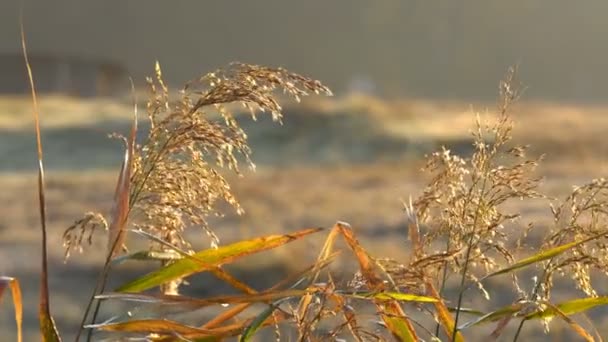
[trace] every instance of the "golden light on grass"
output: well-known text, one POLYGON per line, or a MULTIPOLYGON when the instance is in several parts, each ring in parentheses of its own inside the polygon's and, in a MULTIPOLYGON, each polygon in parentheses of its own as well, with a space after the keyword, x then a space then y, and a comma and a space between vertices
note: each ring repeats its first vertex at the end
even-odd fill
MULTIPOLYGON (((124 141, 123 162, 118 174, 110 218, 89 211, 66 230, 63 237, 66 260, 74 250, 81 252, 101 231, 108 231, 105 265, 79 328, 89 330, 87 341, 95 331, 168 342, 183 339, 221 340, 230 337, 249 342, 263 329, 274 327, 276 339, 289 335, 301 341, 352 339, 359 341, 408 341, 429 340, 466 341, 469 331, 483 324, 495 324, 489 338, 504 336, 514 321, 518 323, 512 339, 518 340, 526 321, 543 321, 550 335, 549 320, 559 318, 573 333, 588 341, 596 339, 573 316, 608 303, 608 299, 592 280, 592 275, 608 276, 607 220, 608 182, 599 178, 575 189, 564 200, 552 202, 552 225, 540 242, 528 240, 533 225, 516 224, 521 214, 507 210, 514 201, 549 200, 541 191, 536 169, 543 159, 527 157, 528 147, 514 144, 512 107, 521 92, 512 68, 500 86, 499 106, 491 122, 475 121, 470 155, 459 155, 444 147, 428 156, 425 171, 433 177, 419 196, 405 204, 404 251, 399 258, 391 255, 371 255, 357 227, 338 221, 331 229, 286 227, 287 233, 263 235, 222 244, 210 218, 224 216, 226 207, 238 215, 245 211, 232 189, 228 174, 240 176, 242 166, 254 168, 247 136, 232 111, 235 104, 249 109, 253 120, 263 111, 279 123, 283 117, 279 92, 296 100, 311 93, 332 95, 329 89, 316 80, 278 68, 236 63, 199 77, 174 93, 164 81, 160 63, 155 63, 154 76, 146 79, 149 92, 145 110, 150 129, 138 136, 137 100, 129 136, 112 135, 124 141), (273 248, 291 248, 297 242, 326 233, 317 258, 310 266, 262 291, 237 278, 227 266, 273 248), (190 278, 206 271, 241 293, 203 298, 182 295, 180 290, 190 278), (106 291, 106 280, 114 269, 134 260, 153 262, 157 269, 130 280, 112 292, 106 291), (113 300, 136 306, 147 317, 127 314, 99 323, 97 319, 100 302, 113 300), (568 279, 584 296, 560 301, 553 296, 553 283, 559 277, 568 279), (516 298, 505 306, 487 282, 498 277, 510 277, 509 287, 516 298), (213 317, 186 323, 172 316, 202 308, 215 308, 213 317), (339 279, 330 268, 338 260, 350 261, 352 267, 339 279), (146 241, 145 249, 120 253, 134 245, 127 235, 146 241), (469 308, 480 297, 492 308, 486 312, 469 308), (210 247, 194 252, 194 238, 207 241, 210 247), (523 270, 536 273, 532 285, 518 274, 523 270)), ((39 172, 39 200, 44 248, 46 244, 46 221, 40 128, 32 72, 28 69, 33 92, 39 172)), ((40 316, 46 339, 59 339, 49 311, 46 261, 43 257, 40 316)), ((21 302, 18 283, 14 278, 1 277, 0 292, 10 286, 13 291, 17 325, 21 324, 21 302)))

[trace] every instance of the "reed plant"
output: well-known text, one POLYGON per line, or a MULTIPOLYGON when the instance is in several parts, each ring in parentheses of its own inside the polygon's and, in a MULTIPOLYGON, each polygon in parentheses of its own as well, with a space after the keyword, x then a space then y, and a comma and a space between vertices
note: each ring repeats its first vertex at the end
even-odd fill
MULTIPOLYGON (((526 325, 543 324, 549 337, 552 318, 563 320, 578 336, 588 341, 602 340, 572 316, 608 303, 608 298, 594 287, 591 275, 608 275, 607 225, 608 183, 600 178, 576 188, 561 201, 550 199, 541 193, 536 169, 543 158, 528 158, 526 147, 512 143, 512 106, 522 93, 513 68, 500 83, 498 107, 490 122, 483 122, 478 115, 473 131, 473 153, 459 157, 445 147, 428 156, 425 173, 433 176, 419 196, 404 202, 408 257, 399 260, 386 256, 372 256, 356 236, 357 228, 338 221, 333 227, 285 228, 290 233, 264 236, 224 245, 208 219, 228 208, 242 214, 243 210, 225 177, 226 171, 240 174, 242 165, 254 169, 246 134, 232 113, 236 103, 250 111, 253 120, 262 111, 280 123, 283 114, 277 98, 277 90, 297 100, 312 93, 332 95, 321 82, 283 69, 236 63, 199 77, 173 93, 164 82, 161 67, 156 62, 154 76, 147 79, 149 95, 145 110, 150 129, 138 135, 138 108, 136 99, 131 130, 127 135, 112 134, 124 142, 123 162, 118 174, 112 213, 109 217, 93 212, 86 213, 64 232, 65 259, 75 251, 80 252, 104 231, 107 238, 106 260, 79 326, 76 340, 93 340, 102 335, 117 340, 188 341, 252 340, 262 329, 273 329, 276 340, 320 341, 324 340, 385 341, 464 341, 470 332, 483 325, 494 325, 488 337, 519 340, 526 325), (271 288, 259 291, 236 278, 224 266, 314 234, 326 234, 317 258, 271 288), (550 203, 553 224, 539 243, 528 237, 536 225, 522 225, 519 212, 508 212, 510 202, 540 199, 550 203), (212 297, 191 297, 180 293, 191 275, 209 272, 241 293, 212 297), (109 290, 106 281, 121 264, 142 260, 156 264, 156 270, 109 290), (568 278, 581 296, 557 302, 551 294, 557 277, 568 278), (499 304, 501 295, 487 286, 489 279, 501 277, 510 284, 515 300, 506 306, 499 304), (358 266, 350 279, 337 279, 327 267, 340 258, 348 258, 358 266), (214 308, 215 316, 190 325, 173 318, 177 314, 190 313, 203 308, 214 308), (119 301, 136 308, 99 320, 99 307, 108 301, 119 301), (135 238, 147 240, 147 249, 131 251, 129 242, 135 238), (192 236, 207 240, 209 247, 200 251, 193 250, 192 236), (481 296, 493 310, 484 312, 470 307, 481 296), (506 326, 517 325, 513 337, 505 337, 506 326), (190 230, 202 234, 185 234, 190 230)), ((41 273, 40 324, 43 341, 60 341, 60 336, 53 321, 49 304, 43 154, 34 79, 22 38, 32 93, 39 166, 38 181, 43 253, 41 273)), ((21 341, 21 298, 18 280, 3 276, 0 280, 0 296, 8 286, 12 291, 19 337, 21 341)))

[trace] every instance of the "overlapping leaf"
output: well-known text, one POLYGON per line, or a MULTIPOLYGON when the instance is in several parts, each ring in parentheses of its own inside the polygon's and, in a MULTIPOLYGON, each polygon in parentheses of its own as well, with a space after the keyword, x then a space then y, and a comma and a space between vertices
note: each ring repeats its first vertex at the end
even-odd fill
POLYGON ((550 259, 559 255, 573 248, 606 235, 606 233, 602 233, 577 241, 572 242, 552 248, 542 251, 532 256, 523 259, 509 266, 489 274, 490 275, 485 276, 482 280, 499 275, 509 273, 516 270, 550 259))
POLYGON ((277 247, 296 240, 313 233, 319 232, 322 228, 312 228, 299 231, 291 234, 279 235, 272 235, 234 243, 229 245, 219 247, 218 249, 208 249, 194 254, 192 257, 207 264, 205 265, 191 259, 182 259, 160 269, 128 283, 118 288, 117 292, 139 292, 173 280, 183 278, 193 274, 209 270, 213 268, 221 265, 230 263, 242 257, 277 247))
MULTIPOLYGON (((387 302, 379 302, 376 304, 380 312, 382 318, 390 332, 400 341, 419 341, 412 324, 405 314, 401 307, 397 301, 392 300, 387 302)), ((348 245, 354 253, 359 263, 359 267, 367 283, 368 287, 374 291, 383 291, 385 286, 383 282, 376 273, 373 268, 374 263, 365 250, 359 243, 355 237, 352 230, 348 224, 338 222, 334 227, 335 230, 339 231, 346 241, 348 245)))

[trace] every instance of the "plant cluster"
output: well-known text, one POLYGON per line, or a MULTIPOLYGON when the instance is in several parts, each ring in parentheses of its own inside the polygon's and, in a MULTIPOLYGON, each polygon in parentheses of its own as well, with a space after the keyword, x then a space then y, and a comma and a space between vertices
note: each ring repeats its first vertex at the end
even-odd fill
MULTIPOLYGON (((570 316, 608 303, 608 297, 600 295, 592 283, 592 273, 608 274, 607 229, 608 182, 600 178, 577 188, 562 201, 552 204, 553 224, 539 245, 529 247, 528 234, 535 227, 520 224, 518 213, 508 212, 507 205, 513 201, 546 198, 539 191, 539 179, 534 172, 541 159, 527 158, 525 147, 511 145, 511 106, 521 93, 512 68, 500 86, 500 99, 495 122, 483 124, 479 116, 473 134, 473 154, 459 157, 445 147, 428 157, 426 170, 434 176, 419 197, 404 204, 410 252, 407 261, 373 257, 361 244, 349 224, 338 221, 330 230, 315 262, 266 290, 258 291, 234 277, 222 266, 325 230, 321 228, 310 228, 222 245, 208 222, 209 215, 221 215, 218 205, 223 201, 239 213, 244 212, 222 173, 227 169, 239 173, 239 162, 254 167, 246 135, 229 109, 231 104, 241 104, 252 112, 265 111, 278 121, 283 117, 274 91, 281 90, 298 100, 312 92, 332 94, 321 82, 280 69, 238 63, 199 78, 175 94, 170 93, 157 62, 155 76, 147 80, 150 93, 146 109, 150 129, 138 143, 137 104, 130 136, 114 135, 125 142, 124 159, 118 176, 112 213, 108 218, 98 213, 87 213, 65 231, 64 240, 67 260, 73 250, 81 251, 98 230, 108 230, 107 259, 80 326, 77 341, 85 329, 87 341, 101 331, 123 340, 176 341, 218 341, 235 337, 248 342, 264 327, 274 327, 276 339, 381 341, 388 340, 410 341, 429 340, 464 341, 468 331, 480 325, 496 322, 490 337, 502 336, 512 320, 520 324, 512 340, 517 340, 526 321, 543 320, 548 331, 550 318, 562 318, 578 335, 591 342, 596 339, 570 316), (188 276, 208 271, 243 294, 204 298, 183 296, 179 291, 188 276), (486 313, 464 307, 479 292, 492 304, 497 294, 487 287, 487 279, 510 276, 516 301, 486 313), (110 291, 105 283, 113 268, 132 260, 146 260, 158 263, 159 268, 110 291), (327 267, 343 254, 335 242, 343 239, 349 256, 359 267, 350 280, 336 279, 327 267), (146 313, 146 317, 131 316, 129 312, 98 322, 99 305, 110 300, 126 302, 146 313), (584 296, 559 303, 551 297, 555 277, 569 277, 584 296), (170 319, 172 315, 158 313, 159 306, 172 313, 185 313, 207 307, 216 307, 216 316, 193 325, 170 319), (211 248, 194 252, 185 231, 197 228, 209 237, 211 248), (136 234, 150 241, 147 250, 129 252, 127 237, 136 234), (533 286, 518 276, 520 269, 538 267, 533 286), (157 287, 159 292, 144 292, 157 287)), ((46 258, 46 228, 42 148, 32 73, 30 69, 39 155, 39 188, 43 243, 43 259, 40 316, 42 337, 47 342, 61 340, 49 311, 46 258)), ((18 281, 4 276, 0 280, 0 295, 7 286, 12 288, 19 331, 21 322, 21 302, 18 281)))

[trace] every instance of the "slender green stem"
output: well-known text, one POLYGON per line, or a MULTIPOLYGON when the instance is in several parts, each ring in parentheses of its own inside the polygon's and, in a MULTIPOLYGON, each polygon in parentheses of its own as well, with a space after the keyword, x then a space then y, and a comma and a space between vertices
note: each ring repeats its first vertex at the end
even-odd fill
POLYGON ((520 322, 516 332, 513 340, 514 342, 518 340, 520 334, 523 328, 523 326, 526 320, 524 319, 523 318, 520 322))
POLYGON ((480 214, 481 206, 485 191, 487 183, 487 175, 484 175, 484 177, 478 201, 476 210, 475 215, 471 229, 470 236, 469 240, 467 244, 467 249, 460 283, 458 300, 456 310, 456 314, 454 322, 454 327, 452 332, 451 341, 455 340, 458 330, 458 323, 460 315, 460 311, 462 304, 465 290, 466 292, 465 283, 472 249, 475 236, 475 232, 478 222, 480 214))
MULTIPOLYGON (((112 254, 108 253, 103 269, 96 284, 95 288, 90 298, 81 321, 78 332, 74 341, 78 342, 82 333, 84 326, 85 325, 92 305, 95 299, 95 297, 98 293, 102 293, 105 289, 106 284, 110 269, 111 263, 112 254)), ((98 301, 95 308, 91 324, 94 324, 98 314, 100 307, 100 302, 98 301)), ((90 329, 87 334, 87 341, 90 341, 92 337, 92 329, 90 329)), ((119 239, 117 238, 114 242, 111 250, 115 249, 119 239)))

